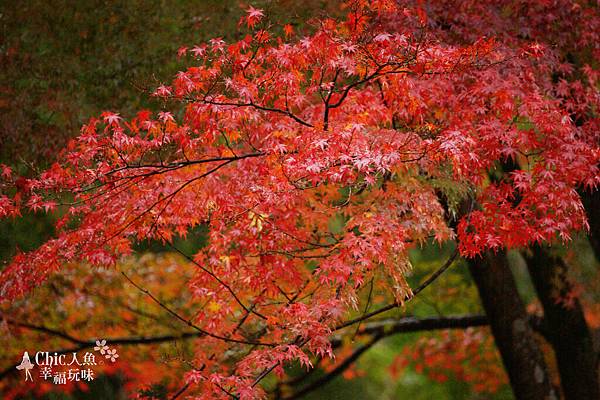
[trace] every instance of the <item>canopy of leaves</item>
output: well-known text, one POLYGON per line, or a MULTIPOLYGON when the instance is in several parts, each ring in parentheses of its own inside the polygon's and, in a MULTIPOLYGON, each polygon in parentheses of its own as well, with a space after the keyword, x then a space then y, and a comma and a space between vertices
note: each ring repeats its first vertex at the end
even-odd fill
MULTIPOLYGON (((183 379, 186 386, 208 398, 262 398, 272 389, 271 372, 283 380, 290 362, 311 369, 314 360, 334 356, 335 336, 370 316, 410 301, 425 285, 413 290, 406 280, 412 269, 409 250, 432 241, 442 244, 456 242, 457 248, 440 273, 459 255, 470 258, 488 250, 518 248, 538 242, 570 241, 572 233, 588 226, 577 188, 595 189, 599 181, 597 72, 590 63, 575 71, 563 49, 566 43, 581 47, 598 58, 598 9, 568 2, 440 2, 427 7, 412 2, 380 1, 346 3, 344 18, 319 18, 305 36, 297 35, 291 27, 268 23, 264 10, 249 6, 239 23, 242 34, 230 41, 216 38, 178 50, 190 63, 169 82, 157 84, 148 93, 163 106, 160 112, 141 110, 130 118, 109 110, 87 122, 51 167, 34 179, 19 178, 9 167, 2 168, 4 194, 0 194, 0 217, 17 217, 28 210, 58 213, 55 237, 31 252, 18 254, 0 276, 0 298, 13 302, 74 261, 113 269, 120 258, 131 253, 134 244, 149 239, 169 244, 201 225, 208 226, 208 244, 191 255, 173 246, 194 271, 187 281, 190 297, 181 296, 185 317, 162 303, 158 294, 128 277, 128 281, 152 301, 196 330, 195 355, 183 379), (367 312, 374 298, 377 311, 367 312)), ((486 344, 484 337, 475 345, 462 350, 471 352, 486 344)), ((435 358, 428 366, 435 376, 435 358)), ((454 364, 454 374, 464 373, 454 364)), ((495 374, 493 367, 482 374, 495 374)))

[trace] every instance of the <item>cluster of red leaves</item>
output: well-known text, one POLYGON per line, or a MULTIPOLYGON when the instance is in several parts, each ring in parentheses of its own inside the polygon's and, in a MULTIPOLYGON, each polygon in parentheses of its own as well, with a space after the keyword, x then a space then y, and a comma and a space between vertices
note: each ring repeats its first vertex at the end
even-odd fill
POLYGON ((178 73, 171 85, 161 85, 153 95, 174 109, 153 115, 145 110, 129 121, 110 111, 89 121, 55 165, 36 179, 17 181, 5 171, 5 185, 16 184, 15 195, 0 195, 0 216, 18 216, 22 208, 53 210, 59 205, 63 214, 57 225, 57 236, 32 253, 18 255, 1 274, 0 297, 11 300, 36 286, 67 261, 82 260, 98 266, 110 265, 131 250, 131 243, 149 238, 167 242, 200 224, 209 225, 209 244, 192 257, 198 272, 189 284, 195 298, 212 304, 198 311, 193 322, 208 333, 198 343, 197 366, 186 378, 213 396, 261 397, 260 382, 271 370, 283 374, 282 366, 293 360, 310 365, 307 354, 332 355, 329 339, 332 328, 349 310, 356 309, 362 284, 375 276, 378 289, 389 288, 398 302, 411 292, 404 278, 409 268, 407 249, 432 238, 440 242, 457 238, 462 255, 473 256, 488 249, 523 246, 536 241, 568 240, 572 231, 587 227, 577 187, 595 188, 600 180, 598 168, 596 71, 584 67, 580 80, 573 79, 561 52, 538 42, 542 34, 555 43, 577 43, 598 55, 597 34, 583 29, 583 22, 598 26, 597 12, 566 0, 551 4, 544 1, 450 2, 425 9, 418 4, 383 0, 350 2, 346 20, 322 19, 309 36, 285 42, 262 27, 262 11, 250 8, 244 24, 254 30, 235 44, 218 39, 179 52, 192 57, 194 66, 178 73), (451 230, 438 182, 444 180, 447 186, 467 187, 469 195, 456 232, 451 230), (490 171, 511 160, 518 168, 499 182, 489 181, 490 171), (332 229, 331 221, 343 219, 342 229, 332 229), (530 9, 544 9, 546 17, 530 13, 530 9), (551 79, 555 74, 565 77, 556 84, 551 79), (515 29, 514 17, 524 23, 515 29))
POLYGON ((503 385, 507 384, 507 378, 494 345, 492 337, 479 329, 470 328, 464 331, 443 331, 438 337, 420 338, 414 346, 406 347, 401 355, 397 356, 390 366, 390 372, 393 377, 397 377, 409 366, 419 374, 424 373, 431 379, 441 383, 452 379, 468 383, 477 392, 495 393, 503 385))

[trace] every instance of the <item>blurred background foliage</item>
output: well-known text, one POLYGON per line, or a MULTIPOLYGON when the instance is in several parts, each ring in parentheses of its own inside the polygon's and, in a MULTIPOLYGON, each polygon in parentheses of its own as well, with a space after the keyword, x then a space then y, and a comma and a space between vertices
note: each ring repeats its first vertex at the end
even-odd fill
MULTIPOLYGON (((0 162, 11 166, 24 175, 30 175, 50 164, 67 140, 77 134, 81 125, 91 117, 110 109, 128 117, 143 108, 158 111, 163 104, 148 97, 142 88, 156 87, 160 82, 168 81, 186 62, 175 55, 180 46, 192 46, 213 37, 235 40, 238 21, 248 4, 230 0, 175 1, 153 0, 130 0, 112 1, 90 0, 68 1, 27 0, 1 2, 0 12, 0 162)), ((435 353, 445 352, 460 355, 464 348, 435 348, 433 344, 444 343, 444 332, 397 335, 383 340, 361 357, 355 368, 309 395, 306 399, 484 399, 511 399, 512 395, 486 327, 469 334, 483 335, 489 342, 473 349, 481 353, 480 365, 464 366, 471 372, 494 365, 497 383, 467 382, 456 367, 442 374, 432 372, 436 361, 414 362, 414 354, 424 354, 428 347, 435 353)), ((458 263, 434 285, 428 288, 404 309, 393 311, 390 316, 422 316, 482 313, 476 289, 465 266, 458 263)), ((82 287, 75 291, 80 302, 94 295, 95 305, 67 324, 87 327, 110 326, 114 321, 93 321, 90 316, 106 318, 106 313, 115 309, 114 299, 129 300, 146 312, 156 312, 152 305, 140 299, 119 275, 94 272, 88 282, 100 282, 122 291, 113 296, 106 286, 95 286, 102 296, 82 293, 82 287)), ((30 214, 17 221, 0 221, 0 262, 5 263, 19 249, 25 251, 36 247, 52 234, 52 222, 47 215, 30 214)), ((299 34, 312 28, 305 22, 318 15, 341 13, 339 3, 325 0, 252 1, 252 6, 264 9, 275 25, 291 23, 299 34)), ((55 399, 123 399, 128 375, 118 371, 93 382, 86 391, 76 390, 71 393, 50 392, 36 398, 55 399)), ((31 304, 16 305, 22 308, 33 307, 37 298, 39 308, 32 311, 47 313, 50 323, 61 324, 73 300, 60 293, 51 301, 46 301, 53 286, 67 288, 64 280, 84 278, 73 275, 54 278, 46 287, 37 291, 31 304)), ((443 262, 454 249, 432 246, 412 252, 412 262, 415 268, 409 283, 415 285, 443 262)), ((574 279, 581 285, 595 285, 590 277, 597 265, 585 238, 579 238, 566 252, 576 266, 574 279)), ((519 253, 513 253, 511 259, 521 294, 531 300, 530 309, 535 311, 534 294, 519 253)), ((0 352, 3 367, 15 361, 29 337, 4 337, 0 352)), ((160 254, 171 250, 157 243, 141 243, 136 250, 160 255, 142 255, 142 261, 160 269, 164 262, 160 254)), ((204 243, 205 232, 200 229, 175 244, 189 255, 204 243)), ((184 289, 173 289, 178 284, 184 287, 185 274, 179 274, 177 282, 168 282, 172 293, 164 293, 166 301, 176 304, 184 289)), ((167 382, 148 379, 148 392, 165 399, 167 382)), ((140 275, 138 258, 124 262, 119 268, 130 268, 140 275)), ((154 326, 146 322, 131 332, 146 332, 154 326)), ((124 355, 122 360, 135 364, 139 359, 124 355)), ((28 347, 44 345, 43 335, 28 347)), ((591 288, 588 296, 600 296, 598 288, 591 288)), ((450 359, 454 366, 470 360, 450 359)), ((317 379, 322 372, 317 371, 310 379, 317 379)), ((155 361, 160 371, 164 361, 155 361)), ((599 301, 590 297, 589 305, 599 301)), ((158 346, 154 351, 168 351, 158 346)))

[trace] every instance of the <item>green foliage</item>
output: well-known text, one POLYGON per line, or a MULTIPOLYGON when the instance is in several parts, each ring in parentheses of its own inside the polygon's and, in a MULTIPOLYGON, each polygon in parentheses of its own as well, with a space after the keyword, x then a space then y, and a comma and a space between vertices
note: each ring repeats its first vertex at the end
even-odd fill
POLYGON ((53 221, 51 217, 46 214, 42 215, 27 213, 17 220, 10 220, 4 219, 0 221, 0 269, 2 268, 2 264, 7 262, 13 256, 17 250, 26 251, 35 249, 51 237, 54 231, 53 221))

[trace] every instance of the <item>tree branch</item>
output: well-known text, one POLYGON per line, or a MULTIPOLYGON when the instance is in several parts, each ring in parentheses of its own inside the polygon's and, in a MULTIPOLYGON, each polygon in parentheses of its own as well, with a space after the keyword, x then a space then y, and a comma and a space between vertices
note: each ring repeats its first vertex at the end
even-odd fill
POLYGON ((382 334, 377 334, 367 343, 359 347, 348 357, 341 363, 332 370, 332 371, 316 380, 290 396, 284 398, 284 400, 292 400, 297 399, 328 383, 348 368, 363 354, 384 337, 382 334))
MULTIPOLYGON (((430 317, 418 319, 413 317, 408 317, 395 320, 389 319, 372 322, 364 325, 358 334, 369 334, 373 335, 367 343, 355 349, 353 353, 331 371, 325 375, 312 382, 290 396, 283 398, 286 400, 295 400, 321 387, 329 382, 342 373, 354 363, 358 358, 383 338, 397 334, 421 331, 428 331, 448 329, 462 329, 470 327, 479 327, 488 325, 487 317, 483 315, 456 315, 458 316, 440 317, 430 317)), ((333 340, 332 344, 341 344, 341 338, 333 340)))
POLYGON ((222 341, 256 346, 262 346, 275 347, 277 344, 235 339, 215 334, 211 332, 207 331, 192 323, 190 319, 186 319, 168 306, 162 302, 146 289, 141 287, 131 279, 128 275, 121 271, 121 274, 137 289, 148 296, 158 305, 174 317, 197 331, 204 336, 208 336, 222 341))
MULTIPOLYGON (((451 266, 458 255, 458 250, 455 251, 446 262, 411 293, 404 298, 404 302, 407 302, 413 299, 416 295, 422 291, 432 283, 444 272, 451 266)), ((364 314, 360 317, 347 321, 333 328, 333 331, 336 331, 368 319, 372 317, 400 306, 401 302, 394 302, 369 313, 364 314)))

